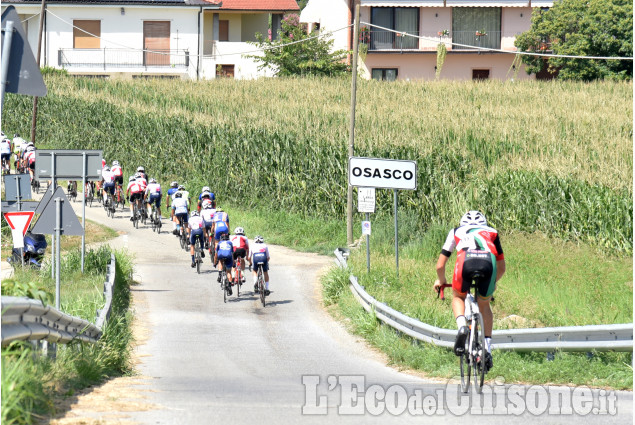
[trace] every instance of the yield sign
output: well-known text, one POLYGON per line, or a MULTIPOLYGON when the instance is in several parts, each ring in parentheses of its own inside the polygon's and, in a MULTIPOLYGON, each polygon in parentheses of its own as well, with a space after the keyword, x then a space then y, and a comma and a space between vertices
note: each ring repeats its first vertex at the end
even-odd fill
POLYGON ((15 248, 22 248, 24 245, 23 239, 26 232, 31 222, 34 215, 34 211, 18 211, 14 212, 8 212, 4 214, 5 218, 9 225, 11 229, 15 248))

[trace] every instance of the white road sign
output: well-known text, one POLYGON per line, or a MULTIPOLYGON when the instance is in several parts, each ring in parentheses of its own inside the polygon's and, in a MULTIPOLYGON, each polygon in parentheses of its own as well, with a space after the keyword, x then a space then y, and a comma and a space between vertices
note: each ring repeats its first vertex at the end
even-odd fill
POLYGON ((374 213, 376 204, 375 199, 375 188, 363 188, 359 187, 358 190, 358 212, 365 213, 374 213))
POLYGON ((406 190, 416 190, 417 165, 416 161, 396 160, 356 157, 349 157, 349 186, 382 188, 406 190))

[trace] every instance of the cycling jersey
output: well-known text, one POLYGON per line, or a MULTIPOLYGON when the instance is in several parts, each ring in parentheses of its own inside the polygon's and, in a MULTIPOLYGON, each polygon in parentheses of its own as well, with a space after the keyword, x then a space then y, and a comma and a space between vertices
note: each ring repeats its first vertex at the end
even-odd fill
POLYGON ((218 210, 214 215, 214 222, 223 222, 227 224, 229 223, 228 216, 226 212, 222 211, 218 212, 218 210))
POLYGON ((179 190, 176 188, 170 188, 169 190, 168 188, 167 195, 170 196, 173 200, 174 198, 174 194, 179 190))
POLYGON ((202 231, 205 225, 201 217, 199 216, 193 216, 189 218, 188 223, 188 227, 192 230, 200 230, 202 231))
POLYGON ((0 142, 0 153, 4 155, 5 154, 11 154, 11 142, 7 139, 6 139, 0 142))
POLYGON ((268 247, 265 243, 257 243, 252 246, 250 254, 250 258, 253 264, 254 270, 257 270, 258 265, 262 265, 263 271, 269 271, 268 262, 270 257, 268 247))
POLYGON ((464 225, 450 231, 440 254, 450 257, 452 251, 457 250, 457 258, 453 274, 452 288, 458 292, 465 293, 469 290, 470 282, 475 281, 478 293, 482 297, 490 297, 496 289, 497 261, 505 260, 498 233, 495 229, 487 226, 464 225))
POLYGON ((136 180, 142 188, 145 192, 145 190, 147 186, 148 185, 147 180, 142 177, 138 178, 136 180))
POLYGON ((187 214, 188 211, 187 200, 186 200, 182 198, 174 198, 174 199, 172 203, 172 209, 174 210, 175 214, 187 214))
POLYGON ((26 144, 26 142, 23 138, 19 137, 15 137, 13 140, 13 152, 15 155, 19 155, 21 150, 21 147, 26 144))
POLYGON ((206 226, 208 228, 212 226, 214 222, 213 223, 213 218, 215 211, 214 209, 203 209, 200 214, 204 221, 206 226))
POLYGON ((109 184, 114 184, 115 175, 111 172, 113 171, 102 171, 102 177, 104 181, 104 184, 111 185, 109 184))
POLYGON ((226 240, 225 241, 221 241, 217 244, 216 249, 216 253, 217 251, 218 258, 233 258, 233 246, 231 242, 232 241, 226 240))
POLYGON ((204 197, 206 197, 211 200, 215 200, 215 196, 213 192, 211 192, 205 191, 199 195, 199 201, 202 201, 204 197))
POLYGON ((35 159, 35 155, 36 155, 35 149, 28 151, 25 154, 24 158, 27 162, 29 164, 30 168, 34 168, 35 159))
POLYGON ((214 223, 214 236, 217 241, 219 241, 222 234, 229 234, 229 229, 226 223, 222 221, 220 221, 214 223))
POLYGON ((246 249, 249 247, 248 238, 243 235, 231 235, 230 239, 235 249, 241 248, 242 249, 246 249))
POLYGON ((146 194, 148 194, 152 196, 155 195, 161 195, 161 188, 160 184, 156 183, 151 183, 147 186, 146 190, 146 194))
POLYGON ((135 194, 142 193, 142 190, 140 186, 136 181, 131 181, 133 182, 129 182, 126 192, 130 192, 131 194, 135 194))
POLYGON ((123 171, 121 167, 119 166, 113 166, 111 169, 111 171, 114 175, 116 177, 122 177, 123 175, 123 171))

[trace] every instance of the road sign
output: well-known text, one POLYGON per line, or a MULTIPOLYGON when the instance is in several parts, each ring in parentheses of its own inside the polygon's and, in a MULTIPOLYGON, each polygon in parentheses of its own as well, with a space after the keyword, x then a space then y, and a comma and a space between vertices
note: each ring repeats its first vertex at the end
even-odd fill
POLYGON ((26 211, 35 211, 40 202, 34 201, 22 201, 19 208, 17 201, 1 201, 1 207, 3 212, 26 211))
POLYGON ((362 221, 362 235, 370 235, 371 233, 371 222, 369 221, 362 221))
POLYGON ((51 234, 55 233, 56 221, 56 199, 61 199, 60 232, 63 235, 83 235, 83 229, 62 188, 58 186, 54 193, 43 210, 38 220, 35 224, 32 230, 33 233, 47 234, 51 234))
POLYGON ((31 222, 34 215, 33 211, 18 211, 14 212, 8 212, 4 214, 5 218, 11 229, 15 248, 23 248, 24 246, 23 238, 31 222))
POLYGON ((31 183, 30 174, 26 174, 9 174, 4 176, 5 194, 6 201, 14 201, 18 200, 18 186, 19 184, 20 200, 32 199, 31 190, 31 183))
POLYGON ((416 190, 417 165, 416 161, 396 160, 372 158, 354 157, 349 157, 349 186, 382 188, 408 190, 416 190))
POLYGON ((36 150, 35 169, 35 177, 37 180, 46 179, 51 179, 52 170, 51 169, 52 163, 51 156, 54 155, 54 177, 57 179, 74 180, 82 180, 84 171, 83 154, 86 153, 86 180, 101 180, 103 150, 36 150))
POLYGON ((43 212, 45 208, 48 204, 50 200, 53 195, 52 191, 47 189, 44 194, 40 201, 35 210, 35 213, 39 215, 43 212))
POLYGON ((364 188, 360 187, 358 190, 358 212, 367 213, 374 213, 375 211, 376 200, 375 195, 375 188, 364 188))
POLYGON ((31 48, 23 28, 18 14, 13 6, 8 6, 6 10, 2 13, 2 61, 4 62, 7 53, 9 54, 8 72, 6 76, 6 92, 42 97, 46 95, 47 89, 31 48), (9 53, 4 51, 4 40, 6 36, 5 31, 8 22, 12 22, 14 28, 11 38, 11 44, 9 48, 9 53))

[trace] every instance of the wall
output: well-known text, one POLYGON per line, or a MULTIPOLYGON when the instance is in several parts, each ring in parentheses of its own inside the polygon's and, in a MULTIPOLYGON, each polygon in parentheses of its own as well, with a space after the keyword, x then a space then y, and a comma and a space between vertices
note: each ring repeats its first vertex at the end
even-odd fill
POLYGON ((506 50, 517 50, 514 44, 516 36, 529 30, 531 26, 531 20, 532 8, 503 8, 501 22, 501 49, 506 50))
MULTIPOLYGON (((344 27, 349 24, 349 12, 347 0, 309 0, 310 6, 314 11, 314 16, 319 16, 320 31, 334 31, 344 27)), ((333 33, 330 39, 334 41, 332 49, 337 50, 343 49, 348 51, 349 47, 349 38, 350 30, 341 30, 333 33)), ((361 10, 367 9, 362 7, 361 10)))
MULTIPOLYGON (((451 41, 451 35, 445 36, 440 39, 439 40, 438 31, 448 30, 451 34, 452 27, 451 8, 441 8, 427 7, 421 8, 420 19, 420 35, 426 37, 432 38, 435 40, 420 40, 420 50, 431 50, 436 51, 437 44, 442 40, 445 41, 451 41)), ((451 47, 448 44, 448 51, 451 47)))
POLYGON ((241 41, 256 41, 255 35, 257 32, 262 34, 263 36, 267 37, 269 26, 269 13, 262 13, 258 14, 242 14, 241 33, 241 41))

